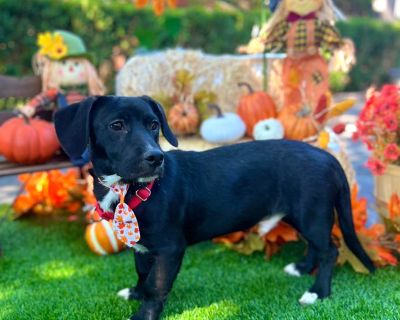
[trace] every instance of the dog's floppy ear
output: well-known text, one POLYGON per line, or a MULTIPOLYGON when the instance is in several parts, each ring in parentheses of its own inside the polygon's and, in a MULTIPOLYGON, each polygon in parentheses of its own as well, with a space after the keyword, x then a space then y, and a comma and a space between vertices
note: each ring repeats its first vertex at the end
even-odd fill
POLYGON ((157 116, 161 124, 162 133, 166 139, 172 146, 176 147, 178 146, 178 142, 175 136, 172 132, 168 124, 165 113, 161 105, 156 101, 150 97, 148 96, 141 96, 140 98, 147 102, 151 107, 153 111, 157 116))
POLYGON ((89 97, 89 98, 61 109, 55 113, 54 119, 56 132, 62 147, 67 154, 72 159, 79 158, 84 153, 89 141, 89 117, 91 109, 98 97, 89 97))

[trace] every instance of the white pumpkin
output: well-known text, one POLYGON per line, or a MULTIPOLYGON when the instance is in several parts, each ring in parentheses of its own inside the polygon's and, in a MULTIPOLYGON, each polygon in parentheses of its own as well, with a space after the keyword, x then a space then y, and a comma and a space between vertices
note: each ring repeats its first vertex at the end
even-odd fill
POLYGON ((200 133, 203 139, 211 143, 227 143, 236 141, 240 139, 245 135, 246 127, 245 123, 242 120, 236 113, 222 113, 221 109, 216 105, 213 104, 209 106, 210 109, 214 109, 217 113, 217 115, 211 117, 203 122, 200 128, 200 133))
POLYGON ((253 136, 255 140, 265 140, 282 139, 284 136, 284 129, 280 121, 276 119, 270 118, 271 119, 263 120, 261 121, 256 124, 253 130, 253 136))

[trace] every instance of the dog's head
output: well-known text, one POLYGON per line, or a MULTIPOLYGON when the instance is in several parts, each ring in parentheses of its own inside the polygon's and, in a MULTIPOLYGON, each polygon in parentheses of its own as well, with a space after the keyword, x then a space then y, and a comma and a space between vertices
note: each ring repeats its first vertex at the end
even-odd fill
POLYGON ((55 124, 57 135, 64 150, 72 158, 76 158, 83 154, 86 148, 90 147, 91 158, 95 173, 99 177, 116 175, 127 182, 146 182, 162 175, 164 155, 158 143, 160 129, 168 141, 175 147, 179 144, 168 126, 165 114, 161 105, 148 96, 136 97, 125 97, 101 96, 88 98, 80 103, 74 104, 58 111, 55 115, 55 124))

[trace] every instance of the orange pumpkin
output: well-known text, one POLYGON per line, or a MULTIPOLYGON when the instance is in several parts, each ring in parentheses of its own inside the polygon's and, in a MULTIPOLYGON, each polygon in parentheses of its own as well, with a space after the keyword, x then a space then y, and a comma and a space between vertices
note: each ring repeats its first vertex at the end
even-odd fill
POLYGON ((297 109, 299 108, 286 107, 281 111, 278 117, 282 124, 285 130, 285 138, 293 140, 302 140, 312 136, 316 134, 319 130, 319 125, 314 118, 310 110, 305 106, 301 107, 303 108, 297 109))
POLYGON ((85 235, 85 239, 90 249, 95 253, 99 255, 105 255, 120 252, 124 248, 124 244, 118 240, 113 230, 112 221, 101 220, 90 224, 86 227, 85 235))
POLYGON ((272 98, 266 93, 262 91, 254 91, 250 84, 244 82, 238 83, 239 87, 246 86, 249 92, 249 93, 241 98, 238 105, 237 110, 238 115, 242 118, 246 125, 246 134, 251 137, 253 133, 253 128, 259 121, 267 119, 276 117, 276 106, 272 98))
POLYGON ((180 103, 173 106, 170 110, 168 114, 168 121, 172 130, 179 135, 184 135, 193 134, 197 131, 200 121, 200 116, 198 111, 194 105, 187 103, 180 103))
POLYGON ((59 144, 53 124, 42 120, 34 119, 30 119, 24 115, 21 116, 23 117, 13 118, 5 122, 0 128, 0 153, 9 161, 24 164, 30 164, 43 163, 50 159, 59 148, 59 144))

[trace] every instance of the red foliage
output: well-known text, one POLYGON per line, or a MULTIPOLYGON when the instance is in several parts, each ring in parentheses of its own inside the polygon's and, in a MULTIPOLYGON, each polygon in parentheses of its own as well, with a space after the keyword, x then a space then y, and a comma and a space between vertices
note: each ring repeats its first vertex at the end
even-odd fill
POLYGON ((372 155, 366 166, 371 170, 374 175, 380 175, 384 173, 387 164, 393 163, 400 164, 400 132, 399 128, 400 116, 400 90, 398 86, 394 85, 384 85, 380 92, 374 89, 369 90, 366 103, 363 108, 359 116, 357 123, 357 131, 354 136, 355 139, 359 139, 367 146, 368 150, 372 150, 372 155))

